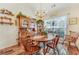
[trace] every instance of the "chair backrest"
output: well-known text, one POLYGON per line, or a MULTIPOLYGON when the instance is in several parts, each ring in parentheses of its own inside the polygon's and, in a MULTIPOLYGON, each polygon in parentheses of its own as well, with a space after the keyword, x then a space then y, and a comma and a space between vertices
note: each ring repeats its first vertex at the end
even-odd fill
POLYGON ((79 36, 79 33, 71 31, 70 32, 70 40, 75 43, 79 36))
POLYGON ((57 46, 60 36, 58 35, 56 35, 55 39, 54 37, 54 42, 55 46, 57 46))

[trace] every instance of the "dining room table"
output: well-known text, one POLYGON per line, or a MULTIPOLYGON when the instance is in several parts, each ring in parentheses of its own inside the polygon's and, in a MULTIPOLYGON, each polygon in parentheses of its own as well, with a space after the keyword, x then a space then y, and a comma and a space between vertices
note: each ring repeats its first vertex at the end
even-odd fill
POLYGON ((44 47, 43 52, 44 56, 46 53, 46 48, 45 50, 46 46, 46 42, 50 41, 50 39, 49 41, 47 37, 42 35, 43 36, 39 35, 37 35, 32 37, 31 36, 32 40, 39 42, 39 43, 43 43, 44 47))

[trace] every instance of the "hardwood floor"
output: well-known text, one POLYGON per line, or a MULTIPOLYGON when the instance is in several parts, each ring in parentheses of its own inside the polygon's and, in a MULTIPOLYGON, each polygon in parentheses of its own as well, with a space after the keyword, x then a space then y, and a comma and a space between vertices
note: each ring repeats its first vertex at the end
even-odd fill
POLYGON ((19 47, 20 46, 15 45, 7 48, 5 48, 0 50, 0 55, 24 55, 25 53, 26 52, 19 47))

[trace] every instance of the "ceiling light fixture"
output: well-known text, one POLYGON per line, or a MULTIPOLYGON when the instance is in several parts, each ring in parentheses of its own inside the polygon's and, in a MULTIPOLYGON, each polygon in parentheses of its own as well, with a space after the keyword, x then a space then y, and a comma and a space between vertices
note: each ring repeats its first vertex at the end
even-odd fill
POLYGON ((56 4, 54 4, 50 7, 52 8, 56 7, 56 4))
POLYGON ((40 9, 41 10, 36 10, 35 13, 36 18, 39 19, 44 20, 47 14, 48 13, 44 10, 40 9))

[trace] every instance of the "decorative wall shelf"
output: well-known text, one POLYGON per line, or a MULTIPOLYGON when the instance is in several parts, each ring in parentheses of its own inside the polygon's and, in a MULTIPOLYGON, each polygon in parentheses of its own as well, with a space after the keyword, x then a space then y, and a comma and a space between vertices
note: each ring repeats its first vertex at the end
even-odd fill
POLYGON ((14 23, 10 22, 12 23, 6 22, 0 22, 0 24, 7 24, 12 25, 14 23))
POLYGON ((12 25, 13 23, 12 24, 12 19, 0 19, 0 24, 7 24, 12 25))
POLYGON ((15 24, 11 21, 13 21, 14 14, 10 11, 6 9, 2 8, 4 9, 0 9, 0 24, 6 24, 10 25, 15 24), (9 18, 9 16, 10 16, 10 17, 9 18))

